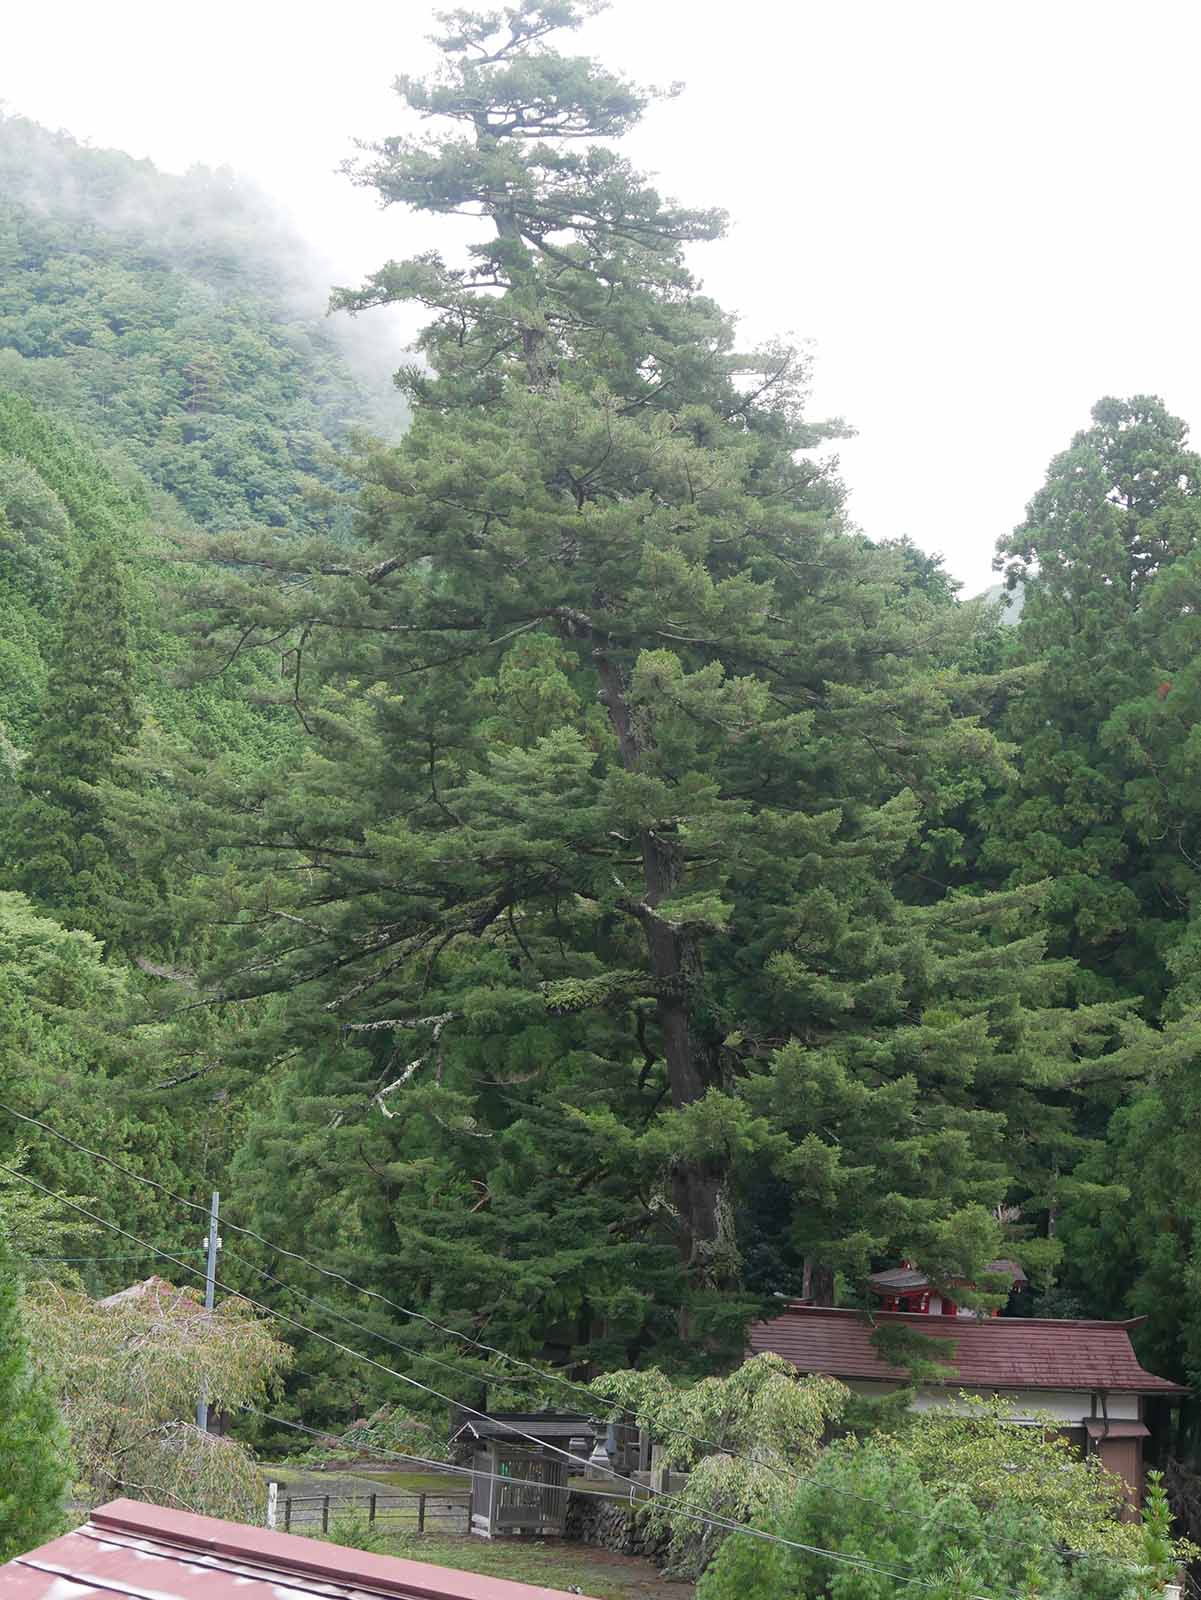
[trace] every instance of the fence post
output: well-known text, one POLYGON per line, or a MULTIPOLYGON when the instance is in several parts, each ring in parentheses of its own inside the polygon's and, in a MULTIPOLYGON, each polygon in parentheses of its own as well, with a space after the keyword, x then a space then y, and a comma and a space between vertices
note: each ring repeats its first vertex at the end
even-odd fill
POLYGON ((418 1498, 418 1525, 417 1529, 418 1533, 423 1533, 425 1526, 426 1498, 426 1491, 420 1491, 418 1498))
POLYGON ((373 1492, 370 1496, 369 1507, 369 1524, 374 1524, 376 1520, 377 1504, 377 1493, 373 1492))
POLYGON ((286 1496, 284 1503, 284 1531, 290 1531, 292 1515, 292 1496, 286 1496))
POLYGON ((323 1533, 328 1533, 329 1521, 330 1497, 327 1493, 323 1498, 322 1511, 322 1529, 323 1533))
POLYGON ((268 1529, 275 1529, 277 1520, 277 1509, 279 1484, 275 1481, 269 1481, 267 1489, 266 1525, 268 1529))

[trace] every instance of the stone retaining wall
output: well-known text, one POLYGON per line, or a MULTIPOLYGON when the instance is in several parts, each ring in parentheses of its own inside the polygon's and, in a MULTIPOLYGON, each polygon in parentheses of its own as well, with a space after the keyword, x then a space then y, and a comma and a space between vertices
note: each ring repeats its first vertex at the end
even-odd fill
POLYGON ((573 1491, 569 1496, 566 1518, 565 1537, 570 1540, 626 1555, 641 1556, 661 1567, 669 1541, 666 1533, 649 1531, 643 1516, 629 1504, 573 1491))

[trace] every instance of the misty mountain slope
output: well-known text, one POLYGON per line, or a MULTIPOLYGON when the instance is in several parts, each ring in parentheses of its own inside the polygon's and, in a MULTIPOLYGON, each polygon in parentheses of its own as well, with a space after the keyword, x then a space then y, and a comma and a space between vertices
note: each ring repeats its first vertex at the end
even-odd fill
POLYGON ((397 425, 398 401, 381 392, 377 373, 359 383, 324 312, 317 272, 263 198, 228 174, 197 169, 181 179, 116 151, 93 149, 18 117, 0 117, 0 385, 66 412, 95 442, 118 446, 152 483, 172 494, 193 521, 214 530, 252 522, 300 530, 330 527, 328 491, 339 483, 333 452, 355 422, 397 425))

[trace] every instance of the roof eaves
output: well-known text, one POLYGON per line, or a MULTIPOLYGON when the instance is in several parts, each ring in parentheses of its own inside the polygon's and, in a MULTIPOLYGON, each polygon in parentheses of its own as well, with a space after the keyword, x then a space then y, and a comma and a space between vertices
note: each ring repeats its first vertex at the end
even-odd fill
POLYGON ((395 1600, 566 1600, 563 1592, 398 1558, 382 1556, 288 1533, 264 1529, 122 1499, 90 1512, 90 1523, 97 1531, 114 1530, 175 1547, 186 1558, 199 1552, 269 1569, 269 1573, 300 1574, 323 1585, 331 1583, 395 1600))

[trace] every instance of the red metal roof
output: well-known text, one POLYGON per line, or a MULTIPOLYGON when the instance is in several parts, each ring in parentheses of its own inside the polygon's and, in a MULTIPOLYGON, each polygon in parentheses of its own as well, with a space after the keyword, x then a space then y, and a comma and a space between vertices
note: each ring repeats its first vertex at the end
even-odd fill
POLYGON ((1138 1323, 1004 1318, 944 1318, 902 1313, 873 1313, 870 1322, 863 1312, 792 1304, 780 1317, 751 1326, 749 1341, 752 1353, 775 1352, 806 1372, 849 1378, 910 1381, 904 1370, 884 1362, 870 1340, 876 1323, 900 1323, 943 1347, 931 1352, 934 1358, 951 1369, 950 1385, 991 1390, 1033 1389, 1157 1393, 1185 1393, 1183 1387, 1143 1370, 1130 1343, 1129 1329, 1138 1323))
POLYGON ((358 1551, 325 1542, 121 1499, 93 1512, 85 1525, 0 1567, 0 1600, 190 1600, 366 1600, 376 1596, 394 1600, 567 1600, 564 1592, 358 1551))

